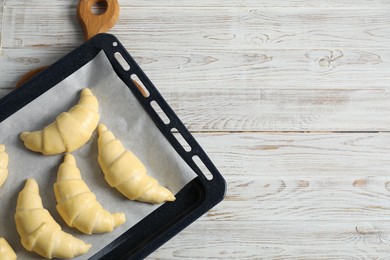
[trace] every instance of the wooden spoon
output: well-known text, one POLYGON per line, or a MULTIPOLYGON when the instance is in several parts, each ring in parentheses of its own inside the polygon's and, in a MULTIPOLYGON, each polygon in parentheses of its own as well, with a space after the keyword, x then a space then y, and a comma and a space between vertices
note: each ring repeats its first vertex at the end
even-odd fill
MULTIPOLYGON (((117 0, 80 0, 78 5, 77 10, 78 17, 83 27, 85 36, 85 40, 87 40, 99 33, 106 32, 113 27, 119 17, 119 12, 120 8, 117 0), (103 4, 106 8, 102 14, 95 14, 91 11, 94 4, 103 4)), ((21 77, 17 83, 16 82, 16 87, 19 87, 34 76, 42 71, 49 66, 44 66, 30 71, 21 77)))

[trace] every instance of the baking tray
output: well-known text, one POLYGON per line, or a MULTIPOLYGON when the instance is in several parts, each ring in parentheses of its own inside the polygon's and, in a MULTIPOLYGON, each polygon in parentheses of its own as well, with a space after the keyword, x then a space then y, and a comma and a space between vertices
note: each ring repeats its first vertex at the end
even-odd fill
POLYGON ((117 238, 89 259, 143 259, 217 204, 223 200, 226 189, 226 182, 203 150, 160 94, 153 84, 116 37, 110 34, 99 34, 65 56, 29 81, 0 100, 0 123, 17 111, 69 76, 94 58, 100 51, 104 51, 118 77, 125 83, 167 140, 197 176, 176 194, 176 202, 165 203, 117 238), (151 95, 145 98, 131 78, 133 74, 137 75, 151 95), (156 101, 170 121, 167 125, 151 105, 152 100, 156 101), (188 152, 180 143, 172 131, 173 129, 179 132, 191 148, 188 152), (201 160, 212 176, 207 178, 193 158, 197 156, 201 160), (118 51, 130 66, 130 70, 125 70, 115 56, 118 51))

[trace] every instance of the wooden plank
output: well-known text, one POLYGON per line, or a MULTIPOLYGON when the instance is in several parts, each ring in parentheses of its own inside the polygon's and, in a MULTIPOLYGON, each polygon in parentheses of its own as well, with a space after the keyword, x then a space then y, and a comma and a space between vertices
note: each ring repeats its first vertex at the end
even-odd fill
MULTIPOLYGON (((170 92, 180 91, 184 88, 195 89, 233 89, 238 87, 242 91, 255 88, 268 89, 366 89, 367 87, 379 89, 386 89, 390 78, 390 49, 342 50, 330 49, 266 50, 261 51, 245 50, 236 51, 216 50, 196 50, 192 52, 180 50, 129 50, 132 55, 158 87, 170 92)), ((71 48, 58 48, 47 49, 37 48, 5 49, 0 59, 2 63, 0 78, 0 87, 6 87, 12 85, 23 74, 30 70, 40 66, 49 65, 69 52, 71 48)))
POLYGON ((354 89, 365 88, 383 88, 389 80, 390 54, 390 49, 341 50, 335 49, 289 49, 267 50, 195 50, 191 52, 179 50, 129 50, 136 60, 150 76, 160 80, 181 86, 190 84, 192 87, 213 89, 226 88, 234 88, 238 86, 242 89, 255 87, 261 85, 261 89, 276 88, 322 88, 326 89, 333 88, 350 88, 354 89), (199 84, 199 82, 207 82, 207 84, 199 84))
POLYGON ((390 133, 344 133, 315 134, 239 133, 233 134, 221 133, 219 134, 196 134, 195 137, 208 154, 228 183, 228 188, 225 200, 218 209, 211 210, 207 215, 209 219, 216 222, 243 221, 251 221, 257 223, 261 221, 282 220, 332 221, 336 219, 340 221, 357 220, 361 221, 388 220, 390 216, 390 208, 388 203, 390 196, 390 133))
MULTIPOLYGON (((385 90, 287 90, 280 89, 272 90, 254 89, 243 93, 238 89, 219 91, 203 91, 187 90, 171 92, 162 91, 163 96, 188 128, 192 131, 390 131, 390 126, 390 93, 385 90)), ((0 94, 4 95, 11 90, 9 89, 0 94)))
MULTIPOLYGON (((264 0, 228 0, 224 1, 212 0, 185 1, 175 0, 168 0, 164 1, 154 0, 119 0, 120 7, 144 7, 148 8, 159 7, 159 8, 166 7, 177 7, 181 8, 186 7, 198 8, 213 7, 230 7, 273 8, 341 8, 356 9, 360 8, 379 9, 385 8, 390 6, 389 2, 385 0, 347 0, 343 1, 333 0, 316 1, 304 0, 295 0, 291 1, 279 0, 270 1, 264 0)), ((36 3, 26 0, 6 0, 6 6, 76 6, 79 1, 59 0, 55 1, 49 0, 42 0, 36 3)))
MULTIPOLYGON (((360 90, 329 90, 307 89, 278 89, 262 90, 261 85, 253 89, 248 89, 244 92, 238 87, 233 89, 211 90, 202 90, 183 88, 179 90, 170 91, 168 87, 157 81, 163 96, 188 128, 192 131, 390 131, 390 125, 390 92, 382 89, 360 90)), ((9 89, 0 94, 5 94, 9 89)))
MULTIPOLYGON (((316 49, 341 48, 355 49, 364 48, 388 48, 390 41, 390 14, 390 9, 369 10, 363 9, 350 10, 330 9, 274 9, 268 10, 244 8, 211 8, 197 9, 185 8, 181 9, 163 8, 122 8, 120 19, 111 31, 121 39, 129 49, 160 49, 191 51, 199 49, 239 50, 280 49, 284 48, 293 49, 309 49, 315 47, 316 49)), ((78 42, 82 42, 81 29, 77 21, 74 8, 35 8, 27 6, 5 8, 4 31, 4 47, 8 48, 34 46, 73 46, 78 42)))
POLYGON ((253 89, 242 92, 238 87, 234 89, 216 90, 187 90, 180 93, 176 92, 163 93, 169 103, 189 129, 193 131, 389 131, 390 119, 390 109, 389 105, 390 93, 386 90, 302 90, 298 89, 290 90, 281 89, 269 90, 262 90, 260 85, 257 89, 253 89))
POLYGON ((348 133, 318 134, 239 133, 235 134, 222 133, 218 134, 194 134, 228 182, 227 198, 223 202, 151 255, 149 259, 194 259, 198 258, 215 259, 373 259, 380 259, 390 254, 388 241, 390 234, 389 209, 388 204, 390 193, 390 133, 348 133))
MULTIPOLYGON (((334 177, 328 177, 316 176, 316 172, 312 170, 312 176, 276 177, 270 177, 263 173, 256 177, 231 177, 229 173, 225 174, 228 184, 228 191, 224 207, 217 210, 211 210, 207 215, 214 221, 233 221, 238 220, 243 221, 248 220, 252 221, 275 220, 326 220, 330 221, 335 219, 344 220, 388 220, 390 216, 388 202, 390 197, 389 190, 390 177, 386 176, 376 177, 364 177, 356 176, 354 172, 348 175, 344 172, 349 169, 341 172, 333 170, 334 177)), ((290 172, 285 172, 285 176, 291 176, 290 172)), ((269 171, 267 174, 271 175, 275 172, 269 171)))
MULTIPOLYGON (((388 49, 374 50, 369 51, 351 50, 336 51, 322 50, 271 50, 256 54, 251 51, 234 52, 216 51, 199 51, 190 54, 180 51, 158 51, 150 52, 143 50, 131 51, 135 58, 184 122, 194 131, 239 131, 243 130, 254 131, 368 131, 388 131, 390 123, 389 112, 389 94, 387 90, 387 83, 390 77, 387 69, 390 54, 388 49), (322 69, 321 65, 324 59, 328 61, 331 68, 322 69)), ((71 50, 58 47, 54 49, 31 48, 19 49, 4 49, 1 58, 0 88, 11 89, 20 76, 31 69, 50 64, 71 50)), ((8 92, 4 91, 2 96, 8 92)))
POLYGON ((23 48, 27 46, 47 49, 49 46, 60 47, 66 46, 66 48, 73 47, 80 44, 84 41, 82 29, 78 21, 75 8, 70 7, 56 8, 43 7, 42 9, 27 6, 7 7, 4 12, 4 33, 3 47, 16 46, 19 48, 23 48), (29 41, 28 39, 33 39, 33 41, 29 41), (67 44, 61 44, 66 42, 67 44))
MULTIPOLYGON (((202 56, 193 58, 193 65, 185 65, 182 67, 192 67, 184 73, 174 73, 174 66, 179 66, 185 62, 185 57, 170 56, 166 61, 158 62, 165 57, 141 56, 136 58, 154 83, 183 121, 193 131, 292 131, 388 131, 390 126, 390 95, 386 88, 389 77, 385 71, 375 71, 373 64, 371 73, 372 85, 366 77, 359 78, 359 62, 352 68, 350 73, 341 69, 334 77, 318 76, 314 73, 310 74, 303 66, 296 72, 298 76, 291 72, 288 77, 282 67, 273 74, 276 69, 271 65, 269 71, 272 77, 262 79, 252 80, 243 75, 247 70, 245 65, 240 72, 234 75, 219 68, 224 62, 210 70, 208 74, 199 67, 202 61, 202 56), (334 89, 339 85, 330 82, 337 82, 337 75, 345 75, 338 80, 343 89, 334 89), (355 75, 354 79, 350 79, 348 75, 355 75), (375 77, 384 79, 374 81, 375 77), (220 75, 216 76, 220 71, 224 71, 220 75), (171 72, 165 74, 165 69, 171 72), (372 89, 365 89, 368 85, 372 89)), ((1 88, 11 90, 20 76, 29 70, 41 66, 50 64, 67 52, 45 51, 5 50, 1 58, 2 64, 0 77, 1 83, 1 88)), ((5 89, 0 95, 3 96, 7 93, 5 89)), ((289 70, 295 70, 293 64, 289 70)))
MULTIPOLYGON (((390 221, 355 221, 334 219, 330 221, 284 221, 272 220, 255 222, 251 220, 238 221, 211 221, 208 217, 203 217, 150 255, 147 259, 159 259, 163 260, 180 259, 268 259, 272 260, 289 259, 319 259, 323 260, 356 259, 385 259, 390 253, 388 240, 390 232, 390 221)), ((261 215, 261 211, 257 211, 254 216, 261 215)))
MULTIPOLYGON (((334 182, 338 181, 337 177, 346 177, 360 179, 370 176, 375 177, 390 177, 390 133, 266 133, 194 133, 195 137, 221 172, 231 177, 256 179, 260 182, 264 178, 302 178, 310 176, 319 180, 323 178, 335 178, 334 182)), ((339 180, 345 182, 348 187, 352 188, 354 180, 339 180)), ((295 187, 299 184, 291 184, 295 187)))
MULTIPOLYGON (((53 63, 71 51, 71 48, 66 49, 62 49, 58 48, 53 50, 48 48, 47 50, 39 48, 32 48, 28 49, 3 49, 0 58, 0 89, 7 89, 12 90, 19 79, 23 75, 29 71, 40 67, 49 65, 53 63)), ((0 93, 0 99, 2 96, 0 93)))

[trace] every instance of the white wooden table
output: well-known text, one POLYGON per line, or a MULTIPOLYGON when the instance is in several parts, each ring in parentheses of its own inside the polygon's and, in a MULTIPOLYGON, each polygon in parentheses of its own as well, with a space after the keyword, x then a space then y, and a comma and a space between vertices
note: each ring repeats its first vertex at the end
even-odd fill
MULTIPOLYGON (((223 1, 211 0, 185 1, 175 0, 122 0, 120 20, 110 32, 118 37, 156 85, 162 94, 204 148, 228 182, 228 192, 224 201, 151 255, 149 259, 386 259, 390 254, 390 0, 273 0, 227 0, 223 1)), ((83 42, 83 34, 76 18, 76 0, 2 0, 1 21, 0 98, 10 92, 19 76, 31 69, 50 64, 83 42)))

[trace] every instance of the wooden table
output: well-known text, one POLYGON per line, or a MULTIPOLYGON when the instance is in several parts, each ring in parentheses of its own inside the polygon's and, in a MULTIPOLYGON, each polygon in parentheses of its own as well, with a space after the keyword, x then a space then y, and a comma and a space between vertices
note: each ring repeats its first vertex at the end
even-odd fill
MULTIPOLYGON (((223 1, 211 0, 185 1, 173 0, 121 0, 121 17, 111 32, 118 37, 160 90, 162 94, 204 148, 228 182, 228 192, 224 201, 151 255, 150 259, 375 259, 390 256, 390 0, 273 0, 227 0, 223 1)), ((10 92, 19 76, 31 69, 50 64, 83 42, 83 34, 76 18, 76 0, 2 0, 0 98, 10 92)))

